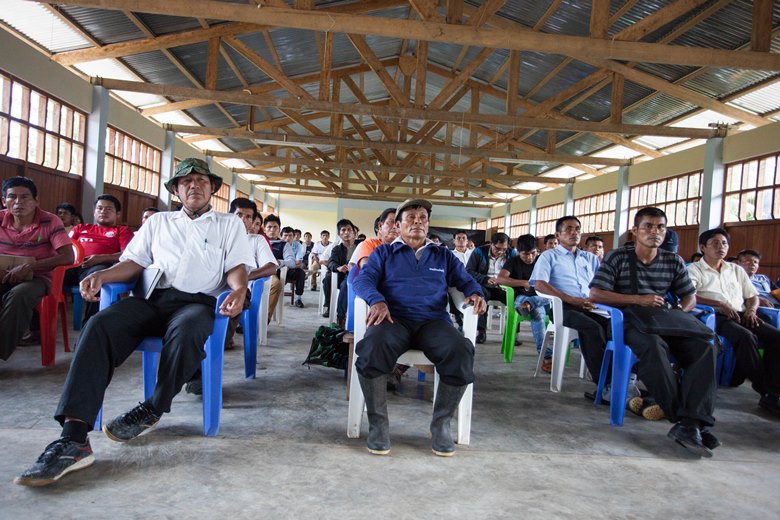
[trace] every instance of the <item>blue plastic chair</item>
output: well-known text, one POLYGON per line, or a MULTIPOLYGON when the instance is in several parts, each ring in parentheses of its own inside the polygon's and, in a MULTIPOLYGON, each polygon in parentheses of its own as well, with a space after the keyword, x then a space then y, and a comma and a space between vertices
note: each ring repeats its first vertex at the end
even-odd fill
POLYGON ((73 303, 73 327, 74 331, 78 331, 82 328, 83 310, 83 299, 80 292, 80 288, 77 284, 76 286, 70 286, 63 288, 63 292, 71 292, 73 303))
MULTIPOLYGON (((201 363, 203 390, 202 396, 203 402, 203 431, 205 436, 217 436, 219 429, 219 423, 222 404, 222 378, 224 355, 224 345, 229 318, 220 314, 219 309, 230 291, 224 291, 217 299, 215 310, 215 318, 213 331, 205 343, 206 356, 201 363)), ((157 365, 159 354, 162 349, 162 339, 158 337, 150 337, 143 340, 135 350, 143 352, 142 368, 143 372, 144 398, 149 399, 153 394, 157 377, 157 365)), ((112 283, 104 285, 101 289, 100 309, 103 310, 118 300, 122 294, 130 292, 135 283, 112 283)), ((102 408, 96 419, 95 430, 100 430, 102 422, 102 408)))
POLYGON ((360 271, 359 265, 355 265, 349 272, 347 278, 348 300, 347 316, 345 325, 346 331, 354 331, 354 303, 356 295, 352 286, 354 279, 359 275, 360 271))
POLYGON ((244 348, 245 378, 252 379, 256 378, 257 351, 259 314, 264 286, 265 282, 270 280, 270 277, 266 277, 250 282, 251 299, 249 309, 245 309, 240 315, 239 319, 244 332, 244 348))
MULTIPOLYGON (((719 336, 723 349, 722 355, 718 358, 717 373, 720 386, 729 386, 732 378, 736 363, 736 359, 733 347, 725 337, 719 336)), ((759 307, 758 312, 766 317, 773 326, 780 329, 780 309, 764 307, 759 307)), ((761 353, 763 349, 759 349, 761 353)))

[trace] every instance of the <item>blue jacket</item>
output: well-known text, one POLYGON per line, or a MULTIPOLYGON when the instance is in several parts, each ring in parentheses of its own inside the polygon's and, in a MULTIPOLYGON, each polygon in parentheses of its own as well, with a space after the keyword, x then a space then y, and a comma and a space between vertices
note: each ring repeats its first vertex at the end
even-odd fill
MULTIPOLYGON (((467 271, 480 285, 486 285, 488 277, 487 273, 489 269, 490 247, 490 244, 487 244, 474 249, 466 266, 467 271)), ((506 262, 515 255, 515 251, 513 247, 509 247, 506 253, 506 262)))
POLYGON ((384 301, 388 306, 391 316, 417 321, 436 319, 451 321, 447 311, 448 295, 448 287, 455 287, 468 297, 474 294, 482 295, 481 288, 466 271, 462 263, 447 248, 430 245, 424 247, 419 262, 411 247, 401 241, 378 246, 371 255, 353 284, 355 294, 371 305, 384 301))

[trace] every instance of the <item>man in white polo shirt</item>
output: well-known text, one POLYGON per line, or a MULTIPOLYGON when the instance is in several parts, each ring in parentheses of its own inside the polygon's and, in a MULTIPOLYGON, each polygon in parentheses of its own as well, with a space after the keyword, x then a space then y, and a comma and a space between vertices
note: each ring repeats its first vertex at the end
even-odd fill
POLYGON ((247 287, 247 268, 255 262, 242 222, 233 215, 214 212, 209 199, 221 187, 222 179, 211 172, 204 160, 186 159, 178 165, 174 174, 164 186, 182 201, 182 211, 153 214, 124 251, 117 264, 108 269, 88 275, 80 284, 81 294, 88 301, 97 301, 103 284, 114 282, 127 282, 138 278, 146 267, 159 268, 163 274, 157 287, 148 299, 132 297, 121 300, 95 315, 87 324, 80 336, 55 416, 63 427, 60 438, 49 444, 35 463, 14 480, 18 484, 32 486, 48 485, 70 472, 88 467, 94 460, 87 433, 91 430, 102 404, 105 391, 116 368, 130 356, 142 339, 148 336, 163 336, 163 347, 159 359, 157 383, 152 397, 104 425, 103 430, 110 439, 120 442, 129 441, 157 423, 164 412, 169 412, 172 400, 199 367, 204 356, 204 343, 213 330, 215 298, 227 288, 231 290, 218 311, 223 315, 234 317, 242 311, 247 287))

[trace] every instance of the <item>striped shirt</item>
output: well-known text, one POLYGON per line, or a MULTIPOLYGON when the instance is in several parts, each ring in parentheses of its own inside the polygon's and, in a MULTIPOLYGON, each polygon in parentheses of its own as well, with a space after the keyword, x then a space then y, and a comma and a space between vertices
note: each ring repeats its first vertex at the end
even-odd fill
MULTIPOLYGON (((0 210, 0 254, 34 257, 37 261, 57 255, 56 250, 72 243, 65 230, 61 220, 54 214, 36 208, 33 222, 18 232, 13 225, 13 215, 7 210, 0 210)), ((47 269, 34 271, 34 276, 43 278, 50 282, 52 277, 51 268, 47 269)))
MULTIPOLYGON (((651 263, 647 265, 637 258, 636 269, 638 290, 636 294, 652 294, 665 296, 669 291, 681 299, 695 293, 695 289, 680 257, 670 252, 658 249, 657 254, 651 263)), ((634 248, 623 247, 609 252, 605 257, 591 282, 589 287, 622 294, 635 294, 632 290, 630 264, 631 252, 634 248)))

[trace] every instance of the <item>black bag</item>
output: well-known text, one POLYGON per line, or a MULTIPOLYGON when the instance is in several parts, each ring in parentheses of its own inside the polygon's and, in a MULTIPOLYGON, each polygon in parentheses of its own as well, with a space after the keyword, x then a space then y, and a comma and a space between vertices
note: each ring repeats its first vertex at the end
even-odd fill
POLYGON ((309 353, 306 359, 302 364, 309 365, 313 364, 340 369, 344 369, 348 360, 349 351, 348 344, 343 342, 343 338, 347 331, 343 330, 334 323, 329 326, 319 326, 312 341, 309 353))
MULTIPOLYGON (((668 303, 666 307, 629 306, 623 309, 624 323, 631 325, 644 334, 655 334, 663 336, 684 337, 690 337, 711 340, 715 339, 715 333, 701 321, 691 314, 680 309, 672 308, 668 303)), ((632 290, 632 294, 638 294, 638 278, 636 268, 637 257, 634 249, 630 249, 629 256, 629 265, 632 290)))

